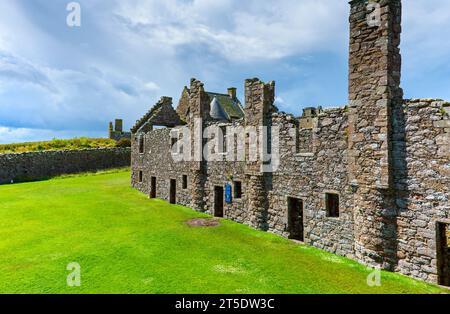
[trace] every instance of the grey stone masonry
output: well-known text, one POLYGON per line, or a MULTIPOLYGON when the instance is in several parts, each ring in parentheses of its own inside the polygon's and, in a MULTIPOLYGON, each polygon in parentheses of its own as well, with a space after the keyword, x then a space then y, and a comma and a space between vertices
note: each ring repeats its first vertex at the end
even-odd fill
POLYGON ((391 137, 392 131, 391 110, 402 103, 403 93, 400 87, 400 78, 401 58, 399 49, 401 25, 401 0, 373 0, 369 1, 355 0, 351 3, 350 26, 349 90, 349 180, 356 190, 354 195, 355 225, 355 251, 357 258, 373 265, 381 264, 385 268, 392 268, 395 258, 388 253, 395 254, 391 247, 391 240, 394 235, 396 207, 391 196, 392 173, 391 168, 391 154, 392 148, 391 137), (370 22, 370 13, 374 20, 370 22))
POLYGON ((118 141, 122 139, 131 139, 131 132, 124 132, 123 129, 123 120, 121 119, 116 119, 114 123, 112 122, 109 123, 109 127, 108 134, 109 138, 118 141))
POLYGON ((10 154, 0 154, 0 184, 22 181, 36 180, 64 174, 68 174, 92 171, 121 167, 125 167, 130 165, 131 151, 129 148, 101 148, 99 149, 73 150, 53 151, 34 152, 10 154))
POLYGON ((166 111, 172 113, 166 129, 153 129, 152 113, 146 115, 138 122, 141 127, 133 129, 132 150, 132 186, 149 195, 191 207, 196 210, 240 222, 255 228, 302 241, 309 245, 351 258, 363 264, 398 272, 429 282, 450 285, 449 241, 442 238, 442 230, 450 230, 450 103, 437 99, 404 100, 400 86, 401 70, 400 42, 401 26, 401 0, 353 0, 350 6, 349 105, 337 108, 306 108, 301 117, 281 112, 274 106, 275 82, 265 83, 256 78, 245 80, 245 105, 243 117, 220 121, 210 116, 210 100, 202 82, 192 78, 189 89, 184 87, 177 111, 166 104, 166 111), (241 139, 245 147, 222 152, 221 158, 175 161, 173 157, 171 131, 190 129, 191 156, 202 157, 203 148, 208 156, 214 156, 213 129, 239 130, 222 136, 229 144, 241 139), (277 166, 267 172, 267 160, 252 158, 250 153, 255 145, 272 154, 277 149, 279 158, 277 166), (251 140, 249 129, 254 129, 262 142, 256 145, 251 140), (244 159, 229 159, 230 154, 237 154, 239 150, 244 159), (178 114, 182 123, 173 126, 174 113, 178 114), (196 135, 201 141, 195 142, 196 135))

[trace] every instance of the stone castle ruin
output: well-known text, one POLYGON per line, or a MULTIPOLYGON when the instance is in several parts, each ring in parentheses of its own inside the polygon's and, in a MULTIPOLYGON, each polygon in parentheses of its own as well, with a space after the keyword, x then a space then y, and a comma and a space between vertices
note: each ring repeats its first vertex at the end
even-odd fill
POLYGON ((113 125, 113 122, 109 122, 108 134, 108 138, 113 140, 118 141, 125 138, 126 139, 131 139, 131 133, 129 132, 124 132, 123 129, 123 120, 121 119, 116 119, 113 125))
POLYGON ((156 197, 268 231, 356 260, 364 264, 394 271, 429 282, 450 286, 450 266, 448 233, 450 221, 450 103, 436 99, 421 99, 405 100, 400 86, 401 66, 400 44, 401 24, 401 0, 355 0, 350 2, 349 102, 347 107, 330 109, 307 108, 301 117, 279 112, 274 105, 275 84, 253 79, 245 80, 245 105, 240 104, 233 87, 223 94, 207 92, 200 81, 192 79, 189 88, 184 88, 177 110, 172 107, 172 99, 164 96, 132 129, 132 185, 152 198, 156 197), (251 136, 246 132, 251 127, 264 139, 262 146, 268 151, 278 148, 279 160, 273 171, 261 171, 268 162, 262 158, 250 158, 251 136), (221 159, 193 158, 181 161, 174 159, 174 146, 178 147, 176 153, 193 156, 216 141, 222 141, 221 159), (211 127, 223 130, 208 141, 201 134, 211 127), (223 157, 244 151, 244 159, 235 160, 223 157), (236 148, 234 144, 240 136, 244 143, 243 149, 236 148), (245 132, 229 132, 233 127, 245 132), (193 136, 184 136, 186 128, 193 136), (202 139, 195 144, 195 134, 202 139), (181 150, 178 142, 184 142, 181 150), (276 129, 277 138, 272 136, 276 129))

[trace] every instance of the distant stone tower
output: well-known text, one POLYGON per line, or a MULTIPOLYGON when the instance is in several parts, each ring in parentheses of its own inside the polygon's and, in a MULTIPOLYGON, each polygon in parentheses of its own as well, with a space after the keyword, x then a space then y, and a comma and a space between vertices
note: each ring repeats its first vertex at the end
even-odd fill
POLYGON ((123 120, 121 119, 115 119, 115 132, 123 132, 123 120))
POLYGON ((110 140, 111 139, 118 141, 123 138, 131 139, 131 132, 124 132, 123 129, 123 120, 121 119, 115 119, 115 122, 113 126, 113 122, 109 122, 108 136, 110 140))
POLYGON ((396 208, 394 200, 395 191, 392 178, 392 138, 394 121, 392 111, 396 106, 400 106, 403 100, 403 93, 400 87, 401 57, 399 48, 401 28, 401 0, 354 0, 349 3, 351 7, 350 22, 349 97, 349 182, 353 186, 354 196, 355 252, 357 259, 368 264, 390 269, 394 267, 396 253, 395 249, 396 227, 396 208))
POLYGON ((113 134, 114 130, 113 122, 109 122, 108 134, 108 138, 111 139, 113 138, 113 134))

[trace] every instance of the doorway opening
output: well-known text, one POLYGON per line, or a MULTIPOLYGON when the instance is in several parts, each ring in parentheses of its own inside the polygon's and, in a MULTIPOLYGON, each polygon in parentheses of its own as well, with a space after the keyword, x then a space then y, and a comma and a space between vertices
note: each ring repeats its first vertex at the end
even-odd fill
POLYGON ((150 198, 156 198, 156 177, 151 177, 151 181, 150 185, 151 183, 150 190, 150 198))
POLYGON ((170 182, 170 200, 169 200, 171 204, 176 204, 176 181, 175 179, 171 179, 170 182))
POLYGON ((437 258, 438 278, 439 284, 443 286, 450 286, 450 224, 446 223, 438 222, 436 230, 437 232, 437 240, 436 244, 437 252, 437 258))
POLYGON ((297 240, 304 242, 304 232, 303 209, 303 200, 296 198, 288 197, 288 226, 289 238, 297 240))
POLYGON ((224 217, 224 188, 220 186, 216 186, 214 189, 214 216, 217 217, 224 217))

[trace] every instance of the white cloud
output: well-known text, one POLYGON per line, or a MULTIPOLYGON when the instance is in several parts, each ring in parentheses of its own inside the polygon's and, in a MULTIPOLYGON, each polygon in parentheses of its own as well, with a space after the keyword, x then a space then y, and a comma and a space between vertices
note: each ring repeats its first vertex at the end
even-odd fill
POLYGON ((23 58, 6 55, 0 51, 0 83, 2 87, 0 91, 0 117, 4 124, 6 120, 17 126, 27 126, 35 128, 52 128, 57 130, 70 129, 78 129, 83 130, 93 123, 97 124, 97 129, 105 127, 106 121, 125 115, 140 115, 140 109, 134 105, 138 103, 145 103, 145 96, 156 92, 158 88, 157 84, 152 82, 143 82, 135 77, 122 77, 113 73, 107 73, 95 68, 87 72, 64 69, 57 69, 34 64, 23 58))
POLYGON ((14 81, 19 82, 19 83, 32 84, 48 89, 50 91, 54 92, 47 76, 39 69, 35 66, 28 62, 22 58, 13 56, 7 53, 0 50, 0 80, 7 81, 3 83, 14 81))
POLYGON ((432 5, 427 0, 416 0, 412 1, 403 1, 403 25, 402 42, 403 50, 406 62, 406 69, 412 72, 425 66, 434 67, 441 64, 448 65, 448 61, 450 57, 450 40, 448 31, 450 28, 450 2, 447 0, 434 0, 432 5))
MULTIPOLYGON (((124 118, 129 127, 163 95, 171 96, 176 100, 190 77, 197 77, 206 83, 206 89, 223 92, 230 85, 240 86, 245 78, 258 76, 265 80, 277 80, 277 103, 281 110, 299 111, 302 106, 345 102, 349 4, 341 0, 286 0, 272 1, 250 0, 126 0, 81 0, 83 25, 80 29, 68 29, 65 23, 65 0, 2 0, 0 4, 0 124, 14 128, 91 131, 99 132, 114 118, 124 118)), ((447 30, 450 26, 450 2, 446 0, 435 0, 432 7, 427 0, 404 1, 403 49, 405 92, 419 96, 450 98, 450 89, 439 87, 450 84, 450 64, 450 42, 447 30), (439 70, 441 77, 433 77, 439 70)))
POLYGON ((288 0, 273 2, 263 2, 258 0, 240 1, 227 0, 215 1, 190 1, 170 0, 166 1, 150 0, 121 1, 116 13, 133 34, 137 32, 147 41, 165 47, 174 47, 191 44, 204 45, 214 52, 232 61, 245 61, 254 60, 277 59, 297 54, 307 53, 321 49, 334 51, 336 41, 345 41, 347 25, 347 18, 341 18, 347 14, 348 6, 345 2, 324 0, 288 0))
POLYGON ((145 88, 150 91, 155 91, 160 89, 160 88, 156 83, 152 82, 148 82, 144 84, 145 88))

